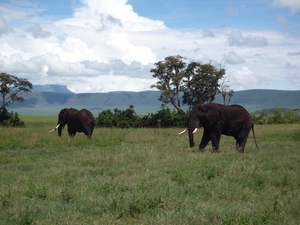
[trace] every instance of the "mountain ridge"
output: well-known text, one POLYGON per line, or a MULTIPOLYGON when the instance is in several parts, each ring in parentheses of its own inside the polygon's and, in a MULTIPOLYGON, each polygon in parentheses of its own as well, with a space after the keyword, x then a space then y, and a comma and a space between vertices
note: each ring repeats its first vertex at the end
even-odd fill
MULTIPOLYGON (((158 100, 160 93, 159 91, 146 91, 138 92, 120 91, 104 93, 85 93, 77 94, 70 91, 65 86, 54 85, 50 85, 45 87, 35 87, 32 92, 21 94, 25 99, 24 103, 16 102, 11 104, 9 108, 21 114, 57 114, 61 108, 86 108, 90 110, 95 114, 107 109, 127 109, 130 105, 134 105, 135 111, 139 114, 143 114, 154 113, 161 108, 162 102, 158 100)), ((253 90, 236 91, 231 99, 230 104, 238 104, 243 106, 250 112, 254 112, 265 109, 275 108, 300 109, 300 90, 292 91, 277 90, 257 89, 251 89, 253 90)), ((219 93, 216 97, 214 102, 223 104, 222 96, 219 93)), ((172 109, 175 108, 171 105, 167 105, 172 109)))

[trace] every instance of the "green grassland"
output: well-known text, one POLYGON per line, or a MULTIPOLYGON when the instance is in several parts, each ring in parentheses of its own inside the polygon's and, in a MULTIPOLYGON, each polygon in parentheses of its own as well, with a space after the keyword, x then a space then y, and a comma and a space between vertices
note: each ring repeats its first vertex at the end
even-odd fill
MULTIPOLYGON (((26 128, 11 128, 1 127, 0 152, 0 224, 171 224, 175 225, 190 224, 300 224, 300 156, 299 152, 300 136, 300 124, 288 125, 255 125, 256 135, 260 149, 256 149, 251 133, 244 154, 236 153, 235 142, 232 137, 221 136, 220 153, 212 153, 210 144, 203 153, 188 147, 187 135, 177 136, 181 129, 176 128, 164 129, 118 129, 96 128, 91 140, 79 132, 74 139, 68 137, 65 129, 61 138, 57 137, 57 133, 48 133, 56 126, 57 116, 28 116, 23 118, 26 128)), ((202 129, 194 137, 200 142, 202 129)))

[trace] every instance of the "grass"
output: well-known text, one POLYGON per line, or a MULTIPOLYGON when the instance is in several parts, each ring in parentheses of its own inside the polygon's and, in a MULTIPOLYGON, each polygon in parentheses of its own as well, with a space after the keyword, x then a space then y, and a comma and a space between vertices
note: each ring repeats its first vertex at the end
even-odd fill
MULTIPOLYGON (((92 139, 88 139, 81 132, 73 139, 69 138, 65 128, 62 138, 57 137, 57 133, 48 133, 56 124, 57 117, 38 116, 23 118, 26 128, 1 128, 0 151, 0 224, 176 224, 300 224, 300 180, 299 176, 300 166, 299 146, 300 140, 300 124, 257 126, 255 128, 260 150, 256 149, 251 133, 244 154, 237 153, 234 148, 235 142, 232 137, 221 136, 220 153, 212 154, 210 144, 203 153, 188 147, 187 135, 178 136, 179 129, 116 129, 96 128, 92 139)), ((201 141, 201 129, 195 140, 201 141)))

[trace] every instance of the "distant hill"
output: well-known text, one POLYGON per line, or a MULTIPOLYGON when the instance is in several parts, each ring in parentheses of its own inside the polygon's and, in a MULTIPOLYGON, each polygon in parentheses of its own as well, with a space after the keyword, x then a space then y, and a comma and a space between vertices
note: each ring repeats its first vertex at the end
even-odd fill
MULTIPOLYGON (((45 114, 50 115, 55 115, 63 108, 67 107, 82 108, 86 108, 90 110, 95 114, 107 109, 115 110, 115 108, 122 109, 127 109, 130 105, 134 105, 135 111, 139 114, 144 114, 153 113, 159 110, 162 104, 158 99, 160 95, 160 91, 127 92, 122 91, 118 92, 100 93, 95 93, 75 94, 68 90, 65 86, 53 85, 40 86, 36 85, 31 93, 22 94, 25 99, 24 103, 15 102, 9 107, 14 111, 23 114, 41 115, 45 114)), ((275 108, 300 109, 300 91, 262 90, 256 90, 236 91, 233 96, 230 104, 239 104, 245 107, 248 111, 253 112, 259 110, 275 108)), ((220 95, 216 95, 215 103, 223 103, 220 95)), ((171 104, 169 108, 173 108, 171 104)))
POLYGON ((69 90, 68 90, 66 86, 62 85, 34 85, 32 91, 33 92, 49 92, 66 93, 74 93, 69 90))
MULTIPOLYGON (((260 110, 274 108, 283 108, 296 109, 300 109, 300 90, 296 91, 269 90, 259 89, 251 90, 239 91, 235 92, 230 104, 239 104, 244 106, 248 111, 253 112, 260 110)), ((221 96, 217 96, 216 101, 222 104, 221 96)))

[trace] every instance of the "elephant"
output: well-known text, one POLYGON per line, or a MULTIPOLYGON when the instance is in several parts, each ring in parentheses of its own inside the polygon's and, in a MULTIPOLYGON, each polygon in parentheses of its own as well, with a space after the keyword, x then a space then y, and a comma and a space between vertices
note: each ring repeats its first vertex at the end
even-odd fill
POLYGON ((210 140, 211 141, 214 152, 219 152, 219 143, 221 134, 234 137, 236 141, 236 147, 239 152, 244 153, 244 150, 250 130, 252 129, 254 139, 256 147, 258 148, 255 136, 254 129, 254 124, 251 116, 246 110, 246 109, 239 105, 233 105, 227 106, 215 103, 210 103, 206 104, 199 104, 194 106, 190 112, 188 124, 187 128, 183 131, 178 134, 182 134, 188 130, 189 142, 191 148, 195 145, 194 142, 193 136, 200 124, 203 126, 204 130, 202 138, 198 149, 202 152, 210 140))
POLYGON ((67 123, 68 127, 68 133, 70 137, 74 137, 77 131, 78 132, 83 132, 87 137, 91 138, 94 129, 95 123, 95 119, 93 115, 89 110, 85 109, 78 110, 73 108, 64 108, 59 112, 58 117, 58 125, 52 130, 48 132, 52 132, 58 129, 58 136, 61 136, 62 132, 62 130, 67 123))

